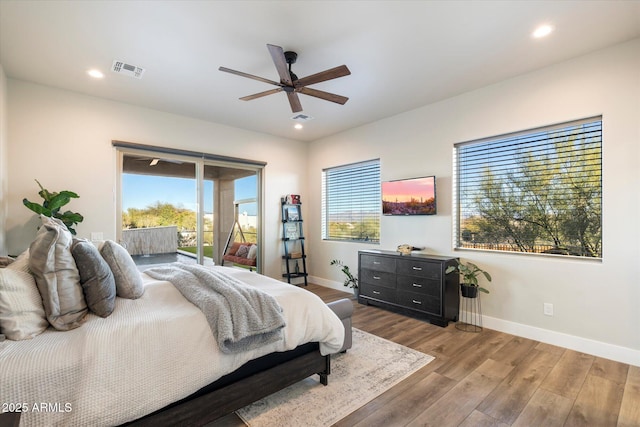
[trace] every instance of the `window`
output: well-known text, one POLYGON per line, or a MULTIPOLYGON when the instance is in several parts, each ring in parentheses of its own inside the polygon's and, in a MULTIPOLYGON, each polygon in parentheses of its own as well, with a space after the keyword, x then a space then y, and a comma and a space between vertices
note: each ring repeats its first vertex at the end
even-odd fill
POLYGON ((602 257, 601 217, 602 213, 602 117, 597 117, 544 128, 454 145, 454 198, 455 204, 454 247, 532 253, 540 253, 598 258, 602 257))
POLYGON ((380 190, 380 160, 376 159, 371 161, 356 163, 323 170, 322 185, 322 231, 323 239, 329 240, 379 242, 380 236, 381 197, 380 190))

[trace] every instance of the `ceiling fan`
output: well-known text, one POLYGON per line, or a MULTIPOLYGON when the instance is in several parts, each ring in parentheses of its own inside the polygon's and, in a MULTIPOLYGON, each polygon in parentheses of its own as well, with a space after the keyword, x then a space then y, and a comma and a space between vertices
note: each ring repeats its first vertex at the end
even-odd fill
POLYGON ((333 68, 299 79, 291 70, 291 65, 297 61, 297 53, 290 51, 283 51, 283 47, 267 44, 267 46, 280 78, 280 82, 277 82, 242 72, 223 67, 219 67, 220 71, 226 72, 240 76, 249 78, 277 86, 277 88, 239 98, 242 100, 247 101, 284 91, 287 95, 292 111, 296 113, 303 110, 297 93, 300 93, 344 105, 349 98, 315 89, 308 88, 307 86, 333 79, 349 75, 351 74, 346 65, 343 65, 333 68))

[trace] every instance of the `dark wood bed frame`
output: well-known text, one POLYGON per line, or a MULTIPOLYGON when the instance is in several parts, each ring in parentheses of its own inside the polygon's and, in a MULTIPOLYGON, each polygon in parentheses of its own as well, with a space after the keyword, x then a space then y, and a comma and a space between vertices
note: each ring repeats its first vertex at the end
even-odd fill
POLYGON ((291 351, 270 354, 248 362, 237 370, 223 377, 186 398, 172 404, 144 417, 126 424, 126 426, 149 426, 166 425, 201 426, 220 418, 262 398, 315 374, 320 375, 320 383, 326 386, 330 372, 330 355, 324 356, 320 354, 318 342, 302 345, 291 351))

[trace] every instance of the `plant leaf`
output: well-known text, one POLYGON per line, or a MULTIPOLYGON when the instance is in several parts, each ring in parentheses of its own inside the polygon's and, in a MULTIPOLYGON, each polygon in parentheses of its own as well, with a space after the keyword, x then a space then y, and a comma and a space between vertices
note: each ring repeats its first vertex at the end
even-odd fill
POLYGON ((29 209, 38 214, 42 214, 46 216, 51 216, 51 211, 48 209, 39 204, 32 202, 31 202, 25 198, 23 200, 23 204, 29 209))

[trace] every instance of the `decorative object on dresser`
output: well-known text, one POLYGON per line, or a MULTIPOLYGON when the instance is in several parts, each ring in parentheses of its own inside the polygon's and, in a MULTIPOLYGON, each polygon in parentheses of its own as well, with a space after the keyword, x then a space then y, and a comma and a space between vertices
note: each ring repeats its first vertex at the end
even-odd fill
POLYGON ((457 258, 442 256, 418 254, 401 255, 393 251, 371 250, 359 251, 359 294, 358 301, 363 304, 371 304, 427 318, 430 322, 439 326, 446 327, 449 321, 457 321, 459 312, 459 275, 445 273, 448 267, 457 265, 457 258))
POLYGON ((292 278, 303 278, 305 287, 308 283, 307 280, 306 257, 304 245, 304 240, 302 224, 300 197, 299 195, 288 195, 281 198, 281 205, 283 229, 282 239, 284 248, 284 253, 283 258, 285 265, 285 271, 282 276, 290 283, 292 278))
POLYGON ((411 253, 411 252, 416 250, 420 250, 421 248, 406 244, 402 244, 397 246, 397 251, 404 255, 412 254, 411 253))

